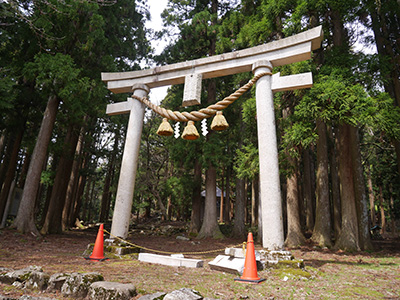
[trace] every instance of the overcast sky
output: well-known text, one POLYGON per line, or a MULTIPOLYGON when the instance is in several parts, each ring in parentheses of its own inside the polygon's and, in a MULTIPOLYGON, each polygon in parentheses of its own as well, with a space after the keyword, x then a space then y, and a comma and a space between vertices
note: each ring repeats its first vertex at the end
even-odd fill
MULTIPOLYGON (((157 31, 158 30, 162 29, 162 21, 160 15, 167 5, 168 0, 152 0, 148 2, 150 10, 151 17, 151 21, 146 23, 147 26, 157 31)), ((166 95, 168 86, 164 87, 156 88, 151 89, 149 96, 151 102, 158 104, 163 100, 166 95)), ((161 41, 152 41, 152 46, 156 49, 156 54, 160 53, 165 45, 165 42, 161 41)))

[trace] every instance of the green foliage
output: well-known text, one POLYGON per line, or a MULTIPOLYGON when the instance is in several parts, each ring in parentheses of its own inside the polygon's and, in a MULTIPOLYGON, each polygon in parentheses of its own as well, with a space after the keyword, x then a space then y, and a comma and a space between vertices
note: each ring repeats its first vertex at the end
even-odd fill
POLYGON ((303 98, 301 102, 296 108, 295 115, 301 118, 316 119, 320 119, 326 122, 332 121, 348 123, 357 126, 360 124, 365 124, 368 119, 370 119, 372 102, 361 85, 357 84, 352 84, 339 75, 333 74, 329 76, 323 76, 317 79, 310 91, 303 98))
POLYGON ((236 173, 239 178, 244 179, 244 178, 249 179, 253 179, 259 172, 259 168, 258 149, 252 144, 243 146, 241 149, 237 149, 236 154, 235 166, 234 168, 236 173))

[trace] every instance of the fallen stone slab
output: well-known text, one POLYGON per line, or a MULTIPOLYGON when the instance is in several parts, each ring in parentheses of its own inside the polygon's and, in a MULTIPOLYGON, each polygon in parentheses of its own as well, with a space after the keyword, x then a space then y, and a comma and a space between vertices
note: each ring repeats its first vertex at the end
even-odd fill
MULTIPOLYGON (((245 250, 244 252, 242 248, 226 248, 225 251, 225 255, 226 255, 237 258, 245 258, 245 250)), ((261 255, 259 251, 257 250, 255 250, 255 255, 256 261, 260 261, 261 259, 261 255)))
POLYGON ((5 273, 13 271, 13 269, 2 267, 0 267, 0 274, 5 274, 5 273))
POLYGON ((238 274, 242 274, 243 272, 245 260, 244 258, 236 258, 231 256, 223 255, 218 255, 214 260, 208 263, 209 267, 213 270, 215 270, 229 273, 237 275, 238 274))
POLYGON ((15 300, 17 299, 13 298, 6 296, 0 295, 0 300, 15 300))
POLYGON ((33 289, 44 290, 47 288, 50 276, 47 274, 41 271, 32 271, 29 276, 25 283, 25 288, 29 289, 33 289))
POLYGON ((89 299, 98 300, 107 300, 111 299, 116 300, 128 300, 136 295, 136 287, 131 284, 126 284, 115 282, 99 281, 91 284, 89 288, 88 295, 89 299))
POLYGON ((293 260, 294 258, 294 256, 288 251, 274 251, 264 250, 260 250, 259 252, 261 256, 261 260, 264 261, 276 261, 289 260, 293 260))
POLYGON ((62 286, 65 282, 71 275, 70 273, 57 273, 50 276, 47 289, 49 291, 61 291, 62 286))
POLYGON ((37 297, 26 295, 24 295, 20 297, 19 300, 58 300, 55 298, 41 297, 37 297))
POLYGON ((28 267, 23 269, 17 270, 13 270, 5 273, 1 273, 0 276, 0 282, 7 284, 12 284, 16 281, 20 282, 24 282, 29 279, 30 275, 34 272, 43 272, 42 268, 37 266, 30 266, 28 267))
POLYGON ((163 292, 158 292, 156 293, 150 294, 142 296, 138 299, 136 300, 163 300, 165 295, 167 294, 163 292))
POLYGON ((203 267, 203 260, 192 259, 176 257, 160 255, 147 253, 140 253, 138 259, 139 261, 152 263, 179 267, 198 268, 203 267))
POLYGON ((87 296, 89 289, 90 285, 95 282, 104 280, 103 276, 100 273, 93 272, 89 273, 83 273, 85 274, 77 273, 71 273, 62 286, 61 290, 61 294, 66 297, 77 298, 83 298, 87 296))
POLYGON ((192 289, 186 288, 181 288, 183 289, 176 290, 172 292, 167 294, 163 299, 164 300, 200 300, 204 298, 200 295, 200 293, 192 289))

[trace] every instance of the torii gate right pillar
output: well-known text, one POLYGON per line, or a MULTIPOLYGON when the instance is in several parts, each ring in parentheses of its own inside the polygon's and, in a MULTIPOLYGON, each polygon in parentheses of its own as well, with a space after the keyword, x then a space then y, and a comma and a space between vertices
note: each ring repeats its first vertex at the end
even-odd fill
MULTIPOLYGON (((257 120, 259 159, 260 183, 261 223, 262 243, 263 247, 272 250, 283 250, 284 246, 284 237, 282 213, 282 207, 278 158, 278 152, 276 131, 274 105, 272 87, 272 75, 265 75, 256 81, 256 100, 257 120)), ((262 60, 253 64, 253 71, 255 75, 265 72, 272 72, 272 64, 266 60, 262 60)))

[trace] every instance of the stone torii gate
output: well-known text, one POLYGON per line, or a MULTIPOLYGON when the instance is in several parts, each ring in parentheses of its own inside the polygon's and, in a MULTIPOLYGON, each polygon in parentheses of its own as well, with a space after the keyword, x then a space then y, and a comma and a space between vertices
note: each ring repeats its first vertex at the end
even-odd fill
MULTIPOLYGON (((185 83, 184 106, 188 106, 199 103, 202 79, 212 78, 252 71, 256 75, 270 72, 275 67, 306 60, 311 58, 311 51, 319 48, 323 37, 322 26, 279 40, 258 46, 224 54, 138 71, 115 73, 102 73, 102 80, 106 82, 108 89, 115 93, 131 93, 139 97, 146 97, 151 88, 185 83)), ((272 250, 282 250, 284 246, 283 221, 278 159, 278 154, 273 97, 274 92, 312 87, 312 74, 311 72, 281 77, 279 73, 272 75, 264 75, 256 81, 256 99, 260 176, 261 229, 263 247, 272 250)), ((112 115, 130 113, 113 217, 111 235, 123 238, 127 238, 130 219, 134 188, 145 109, 143 103, 128 97, 127 101, 108 105, 106 114, 112 115)))

